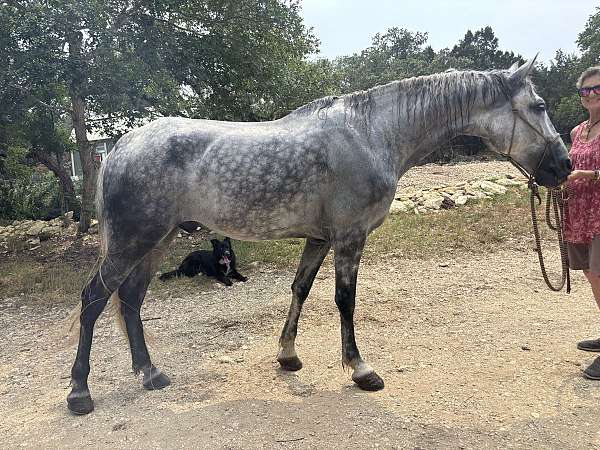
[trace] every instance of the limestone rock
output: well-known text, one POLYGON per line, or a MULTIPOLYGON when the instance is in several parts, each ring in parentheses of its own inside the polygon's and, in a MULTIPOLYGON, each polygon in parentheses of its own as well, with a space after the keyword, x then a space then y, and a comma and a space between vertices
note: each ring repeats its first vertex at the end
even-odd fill
POLYGON ((500 178, 495 181, 495 183, 504 186, 519 186, 527 182, 525 181, 519 181, 514 179, 504 178, 500 178))
POLYGON ((35 236, 39 235, 42 230, 46 227, 46 222, 42 221, 36 221, 27 229, 26 234, 29 236, 35 236))
POLYGON ((496 183, 486 180, 480 182, 480 186, 486 193, 494 195, 497 194, 502 194, 506 193, 507 189, 507 188, 496 183))

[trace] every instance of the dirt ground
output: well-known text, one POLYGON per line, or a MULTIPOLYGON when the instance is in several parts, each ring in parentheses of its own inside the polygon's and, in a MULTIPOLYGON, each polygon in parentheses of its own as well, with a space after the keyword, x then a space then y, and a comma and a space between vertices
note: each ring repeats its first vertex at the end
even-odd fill
MULTIPOLYGON (((600 336, 597 311, 591 293, 581 273, 574 273, 572 294, 550 292, 543 283, 530 240, 510 242, 494 253, 477 256, 440 249, 438 257, 422 261, 381 256, 380 261, 362 264, 359 280, 356 317, 357 339, 362 355, 386 381, 385 390, 373 394, 357 390, 341 365, 339 318, 333 299, 333 276, 331 254, 320 271, 300 321, 297 349, 305 367, 297 373, 280 372, 275 360, 278 338, 289 304, 294 267, 255 267, 245 273, 250 281, 227 288, 211 281, 199 283, 198 290, 183 297, 148 294, 143 313, 146 326, 157 342, 151 350, 155 364, 169 375, 173 384, 162 391, 146 392, 133 374, 126 342, 109 318, 102 317, 97 326, 93 350, 90 386, 96 409, 88 416, 74 417, 66 409, 70 367, 76 350, 59 339, 60 323, 75 303, 46 305, 21 297, 0 299, 0 446, 6 448, 196 448, 225 449, 268 448, 282 449, 377 448, 484 448, 587 449, 600 447, 600 382, 585 380, 580 372, 595 356, 575 349, 575 343, 582 338, 600 336)), ((512 171, 504 166, 429 166, 407 174, 404 187, 473 177, 486 170, 512 171)))

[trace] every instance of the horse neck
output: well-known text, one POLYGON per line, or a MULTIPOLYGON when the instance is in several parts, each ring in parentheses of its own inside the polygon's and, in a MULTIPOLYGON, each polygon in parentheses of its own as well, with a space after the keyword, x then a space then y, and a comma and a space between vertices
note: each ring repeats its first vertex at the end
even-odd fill
POLYGON ((350 116, 356 130, 361 130, 371 147, 375 149, 385 158, 389 160, 398 177, 407 170, 431 153, 448 144, 451 139, 462 134, 486 136, 489 124, 485 123, 486 111, 489 107, 490 99, 498 94, 483 90, 475 82, 463 84, 454 91, 452 84, 453 80, 449 79, 443 94, 438 97, 422 95, 410 91, 412 80, 405 82, 395 82, 360 93, 350 95, 346 103, 353 112, 350 116))

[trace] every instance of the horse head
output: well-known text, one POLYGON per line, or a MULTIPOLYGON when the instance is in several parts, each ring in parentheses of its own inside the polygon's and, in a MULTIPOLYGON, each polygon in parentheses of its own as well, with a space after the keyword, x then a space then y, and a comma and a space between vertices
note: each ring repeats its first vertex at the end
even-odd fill
POLYGON ((528 77, 535 62, 535 58, 521 65, 515 64, 506 71, 499 72, 502 93, 494 107, 484 112, 482 117, 486 131, 484 138, 493 150, 506 156, 516 165, 528 174, 534 177, 537 183, 547 187, 556 187, 563 182, 571 171, 571 164, 566 147, 550 120, 544 100, 535 91, 534 86, 528 77))

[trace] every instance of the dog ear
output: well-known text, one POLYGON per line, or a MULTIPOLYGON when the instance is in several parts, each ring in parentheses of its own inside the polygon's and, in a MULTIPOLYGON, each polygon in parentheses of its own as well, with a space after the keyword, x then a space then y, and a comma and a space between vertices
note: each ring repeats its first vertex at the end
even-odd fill
POLYGON ((225 243, 231 244, 231 241, 229 237, 225 237, 224 240, 225 243))
POLYGON ((211 241, 210 241, 213 247, 215 247, 218 243, 219 245, 219 241, 216 239, 211 239, 211 241))

